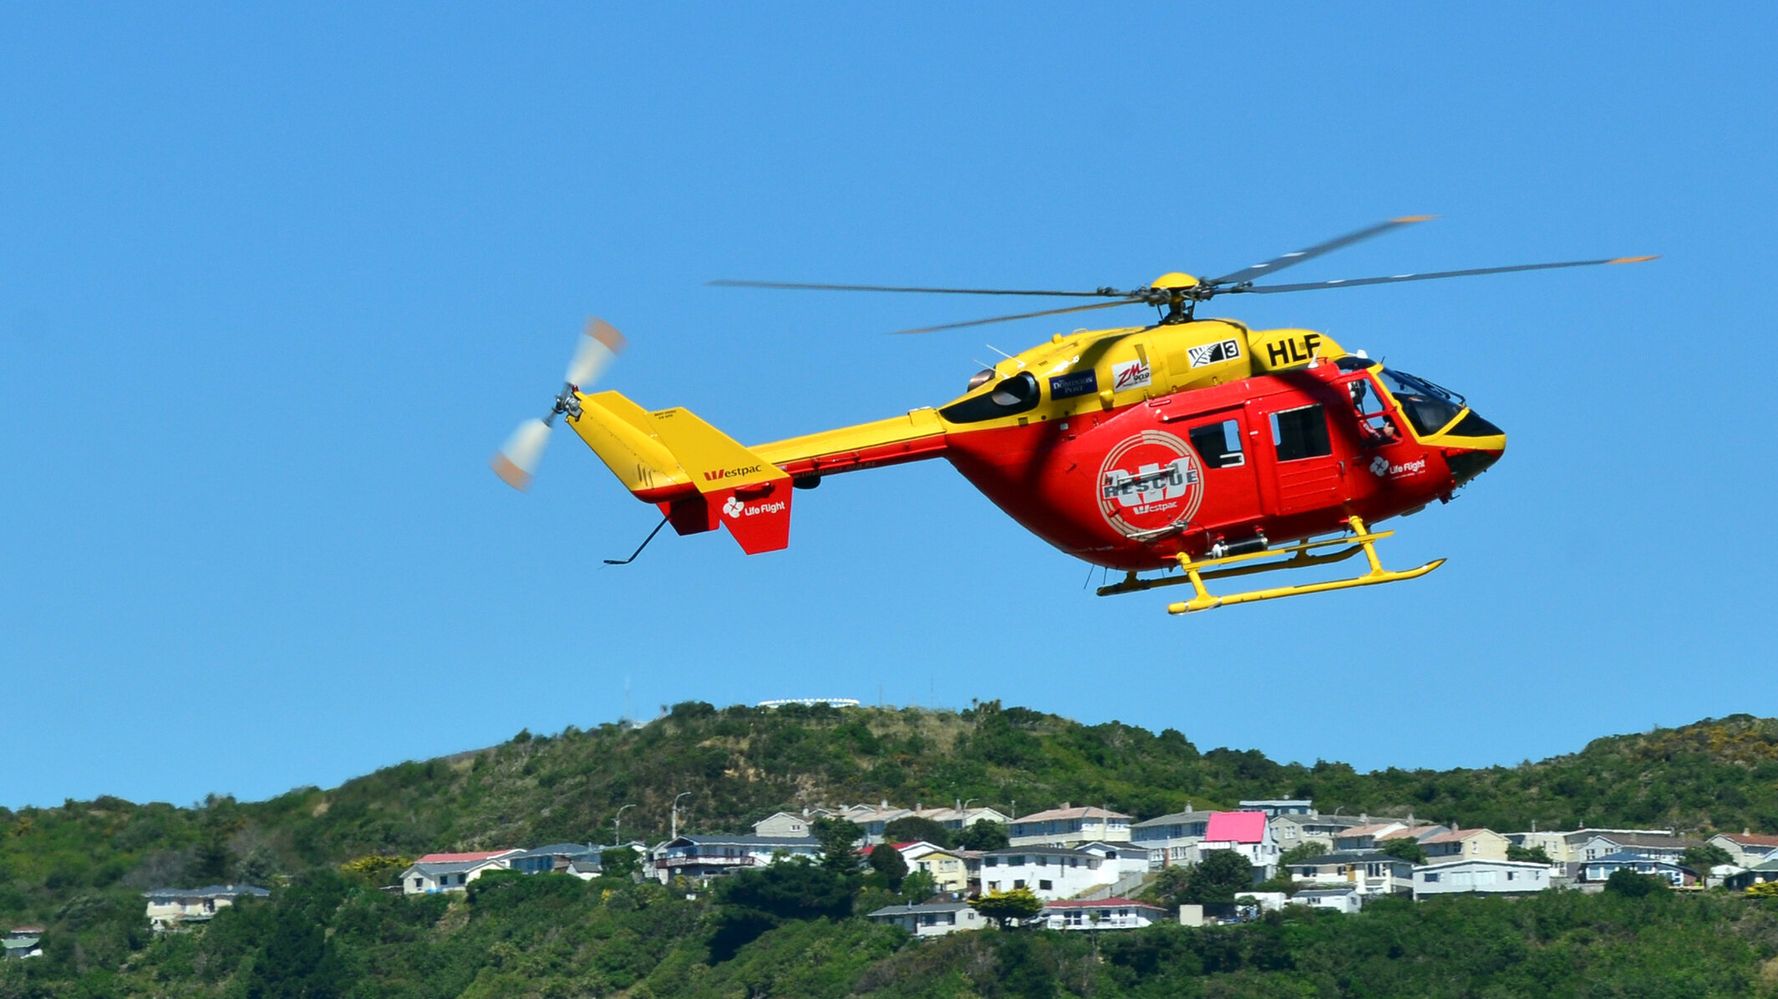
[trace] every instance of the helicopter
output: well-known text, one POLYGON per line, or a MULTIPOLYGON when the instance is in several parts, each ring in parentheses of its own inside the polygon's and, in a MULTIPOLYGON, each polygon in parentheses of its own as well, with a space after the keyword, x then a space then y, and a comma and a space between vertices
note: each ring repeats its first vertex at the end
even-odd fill
POLYGON ((709 283, 729 287, 860 292, 1090 298, 1089 303, 897 331, 923 333, 1141 304, 1155 308, 1157 321, 1144 325, 1059 333, 974 374, 958 399, 885 419, 745 447, 683 407, 649 411, 618 392, 586 390, 627 344, 604 320, 590 320, 548 414, 522 424, 491 461, 496 474, 518 490, 528 487, 556 417, 565 421, 637 499, 659 507, 665 518, 622 565, 632 561, 668 523, 684 536, 726 528, 748 555, 787 548, 793 492, 817 487, 826 476, 942 457, 1013 520, 1064 553, 1125 576, 1096 590, 1102 596, 1189 584, 1192 596, 1166 606, 1172 614, 1419 578, 1443 565, 1443 558, 1401 571, 1383 568, 1376 544, 1394 535, 1373 525, 1444 502, 1500 460, 1507 436, 1455 391, 1346 349, 1325 333, 1299 328, 1256 330, 1229 318, 1196 318, 1197 305, 1221 295, 1282 293, 1653 260, 1654 256, 1620 257, 1283 284, 1254 282, 1344 247, 1432 218, 1401 216, 1211 279, 1173 271, 1132 290, 1024 290, 730 280, 709 283), (1217 595, 1208 581, 1335 563, 1363 553, 1369 567, 1355 576, 1217 595))

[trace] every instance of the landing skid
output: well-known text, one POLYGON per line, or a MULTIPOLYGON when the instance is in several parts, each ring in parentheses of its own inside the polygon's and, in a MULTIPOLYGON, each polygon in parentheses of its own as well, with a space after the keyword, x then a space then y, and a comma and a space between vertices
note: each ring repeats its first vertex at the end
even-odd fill
POLYGON ((1347 518, 1353 535, 1300 542, 1257 551, 1195 560, 1182 553, 1177 558, 1184 575, 1142 578, 1132 571, 1121 582, 1098 588, 1097 595, 1104 596, 1190 583, 1196 593, 1191 600, 1172 603, 1167 608, 1170 614, 1184 614, 1225 606, 1414 579, 1425 575, 1445 563, 1442 558, 1408 570, 1386 570, 1381 566, 1374 542, 1394 536, 1394 531, 1371 532, 1357 515, 1347 518), (1334 563, 1351 557, 1364 551, 1370 568, 1365 574, 1350 578, 1243 592, 1225 596, 1213 596, 1206 590, 1205 581, 1286 569, 1294 569, 1334 563), (1341 550, 1320 554, 1311 553, 1342 546, 1341 550))

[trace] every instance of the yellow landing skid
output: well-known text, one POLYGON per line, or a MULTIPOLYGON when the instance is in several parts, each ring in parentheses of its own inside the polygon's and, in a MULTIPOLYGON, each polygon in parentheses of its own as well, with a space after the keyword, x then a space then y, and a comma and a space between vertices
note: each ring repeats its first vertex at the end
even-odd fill
POLYGON ((1410 570, 1387 570, 1382 567, 1374 546, 1375 542, 1393 536, 1394 530, 1370 533, 1359 516, 1348 517, 1353 536, 1301 542, 1292 545, 1195 561, 1183 554, 1176 556, 1185 575, 1142 579, 1131 573, 1122 582, 1097 589, 1099 596, 1138 591, 1169 585, 1191 584, 1196 594, 1191 600, 1172 603, 1167 608, 1170 614, 1184 614, 1231 605, 1359 587, 1419 578, 1439 567, 1446 560, 1438 559, 1410 570), (1244 592, 1220 597, 1209 594, 1204 580, 1328 564, 1349 558, 1363 550, 1369 563, 1368 573, 1351 578, 1244 592), (1310 554, 1318 549, 1346 546, 1343 550, 1324 554, 1310 554), (1275 561, 1257 562, 1279 556, 1289 556, 1275 561))

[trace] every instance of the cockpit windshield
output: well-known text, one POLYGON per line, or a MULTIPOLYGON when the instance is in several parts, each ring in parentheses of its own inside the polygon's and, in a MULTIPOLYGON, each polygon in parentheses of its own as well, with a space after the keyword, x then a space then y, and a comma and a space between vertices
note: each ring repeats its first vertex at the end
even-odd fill
POLYGON ((1429 381, 1404 372, 1379 367, 1375 370, 1382 383, 1401 406, 1404 414, 1419 434, 1430 435, 1437 432, 1457 418, 1465 405, 1464 397, 1429 381))
POLYGON ((1041 397, 1039 385, 1035 377, 1026 371, 1001 380, 989 393, 969 397, 940 409, 940 416, 953 423, 970 423, 1029 411, 1037 406, 1041 397))

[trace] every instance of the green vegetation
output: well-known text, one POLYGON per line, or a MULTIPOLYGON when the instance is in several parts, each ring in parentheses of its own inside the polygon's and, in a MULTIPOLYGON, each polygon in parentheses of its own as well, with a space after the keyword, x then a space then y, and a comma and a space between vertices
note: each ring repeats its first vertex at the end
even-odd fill
MULTIPOLYGON (((1602 896, 1549 895, 1514 903, 1459 898, 1408 908, 1385 903, 1349 920, 1296 912, 1243 927, 1102 934, 1098 961, 1082 935, 1024 931, 970 934, 918 946, 854 914, 931 892, 930 877, 864 868, 843 823, 817 824, 827 847, 819 864, 765 868, 696 897, 612 875, 589 883, 553 876, 483 878, 467 896, 402 898, 380 890, 418 853, 584 839, 627 803, 624 831, 661 839, 675 794, 693 791, 680 816, 698 831, 739 830, 762 815, 817 803, 976 799, 1000 805, 1091 801, 1142 816, 1266 797, 1313 798, 1328 811, 1406 814, 1498 829, 1665 825, 1700 831, 1778 828, 1778 721, 1742 716, 1596 741, 1577 754, 1508 768, 1358 772, 1340 763, 1279 764, 1252 750, 1200 750, 1175 729, 1156 733, 1114 722, 1091 726, 989 701, 962 712, 788 707, 773 711, 682 703, 656 723, 522 737, 486 750, 387 768, 329 791, 306 787, 257 804, 214 795, 187 808, 102 799, 0 812, 0 920, 45 925, 44 958, 0 964, 0 998, 80 996, 443 995, 1031 994, 1241 995, 1248 994, 1748 994, 1778 982, 1777 908, 1764 893, 1681 896, 1624 884, 1602 896), (223 911, 207 929, 155 938, 147 930, 141 890, 249 878, 275 887, 273 899, 223 911)), ((982 822, 953 838, 968 849, 1003 845, 1005 828, 982 822)), ((1188 882, 1172 885, 1169 899, 1211 893, 1188 882)), ((627 858, 608 850, 605 863, 622 870, 627 858)))

